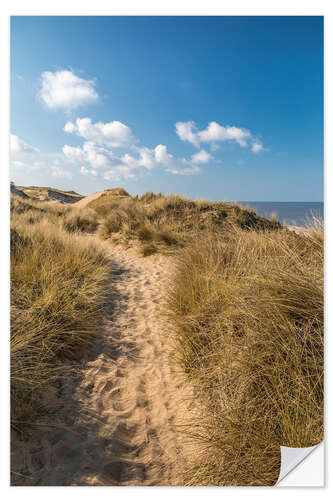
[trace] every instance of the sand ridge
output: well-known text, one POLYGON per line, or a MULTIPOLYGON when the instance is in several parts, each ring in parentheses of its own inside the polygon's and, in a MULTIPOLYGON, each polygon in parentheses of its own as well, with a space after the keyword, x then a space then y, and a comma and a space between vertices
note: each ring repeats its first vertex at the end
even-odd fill
POLYGON ((188 412, 190 397, 180 375, 169 362, 170 346, 170 328, 165 318, 161 314, 166 293, 174 266, 171 258, 162 256, 140 257, 132 250, 108 246, 114 269, 110 290, 110 313, 106 318, 103 333, 97 336, 95 344, 87 353, 85 359, 76 365, 79 383, 66 385, 61 396, 66 425, 47 434, 42 443, 29 453, 29 466, 24 468, 34 481, 26 479, 25 484, 56 485, 182 485, 182 470, 186 463, 184 439, 178 429, 188 412))

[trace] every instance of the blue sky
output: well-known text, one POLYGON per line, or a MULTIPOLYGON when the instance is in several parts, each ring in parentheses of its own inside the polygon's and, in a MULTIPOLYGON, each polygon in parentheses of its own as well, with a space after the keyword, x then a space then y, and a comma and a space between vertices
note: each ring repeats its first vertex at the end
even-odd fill
POLYGON ((46 185, 88 194, 110 187, 121 186, 133 194, 149 191, 185 194, 194 198, 259 201, 321 201, 323 197, 323 21, 320 17, 32 17, 11 18, 11 179, 22 185, 46 185))

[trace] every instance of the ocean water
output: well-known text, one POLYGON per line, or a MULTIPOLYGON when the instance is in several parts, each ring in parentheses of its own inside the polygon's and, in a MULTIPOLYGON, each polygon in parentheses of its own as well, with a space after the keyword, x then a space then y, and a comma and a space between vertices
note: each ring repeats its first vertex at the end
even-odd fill
POLYGON ((311 218, 312 214, 323 219, 324 217, 324 202, 254 202, 240 201, 241 204, 253 207, 257 214, 264 217, 271 218, 273 213, 280 222, 290 226, 291 225, 305 227, 308 218, 311 218))

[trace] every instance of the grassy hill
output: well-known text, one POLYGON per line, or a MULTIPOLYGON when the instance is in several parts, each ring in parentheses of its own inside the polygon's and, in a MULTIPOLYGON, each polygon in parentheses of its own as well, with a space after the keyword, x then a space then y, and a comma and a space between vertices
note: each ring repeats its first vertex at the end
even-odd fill
POLYGON ((245 230, 277 230, 283 227, 275 220, 270 220, 259 216, 251 209, 245 208, 237 204, 224 202, 194 201, 182 196, 147 193, 140 197, 132 197, 123 192, 116 196, 108 192, 98 198, 88 203, 87 207, 92 208, 100 217, 104 219, 99 228, 99 234, 102 239, 106 239, 113 243, 122 243, 129 244, 135 242, 140 246, 143 254, 147 255, 160 251, 169 252, 181 247, 187 246, 196 238, 198 234, 214 232, 222 237, 225 231, 232 226, 240 227, 245 230))

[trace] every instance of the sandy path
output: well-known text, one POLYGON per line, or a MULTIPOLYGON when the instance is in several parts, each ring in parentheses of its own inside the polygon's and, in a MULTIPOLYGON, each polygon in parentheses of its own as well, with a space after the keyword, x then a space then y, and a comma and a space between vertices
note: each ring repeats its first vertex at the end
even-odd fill
POLYGON ((105 328, 84 361, 77 365, 79 373, 79 382, 68 384, 63 394, 63 413, 66 417, 66 429, 55 430, 29 458, 35 479, 33 484, 50 485, 181 485, 181 469, 186 461, 183 455, 183 438, 177 430, 187 412, 186 394, 181 380, 168 361, 170 345, 168 325, 160 314, 173 266, 170 258, 155 256, 147 258, 138 257, 134 251, 111 247, 110 255, 116 266, 110 301, 112 313, 106 320, 105 328), (36 477, 36 462, 38 470, 36 477))

